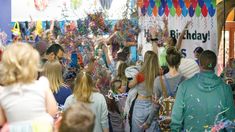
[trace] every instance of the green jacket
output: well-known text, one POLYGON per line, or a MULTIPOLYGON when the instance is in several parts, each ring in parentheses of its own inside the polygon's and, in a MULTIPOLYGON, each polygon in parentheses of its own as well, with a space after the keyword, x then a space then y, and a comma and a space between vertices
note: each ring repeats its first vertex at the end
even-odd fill
POLYGON ((225 118, 233 121, 235 118, 235 111, 231 87, 225 84, 222 79, 218 77, 212 72, 206 71, 208 72, 202 72, 195 75, 191 78, 181 83, 178 89, 176 96, 176 100, 174 104, 172 113, 171 130, 175 132, 179 132, 183 129, 187 131, 196 132, 201 132, 205 131, 205 128, 209 126, 213 126, 215 122, 225 118))

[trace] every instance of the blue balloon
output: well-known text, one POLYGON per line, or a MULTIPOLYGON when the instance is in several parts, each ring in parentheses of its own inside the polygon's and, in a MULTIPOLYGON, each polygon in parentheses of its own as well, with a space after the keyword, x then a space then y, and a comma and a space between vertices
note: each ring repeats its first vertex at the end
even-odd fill
POLYGON ((152 9, 150 5, 149 4, 147 11, 148 16, 151 16, 152 14, 152 9))
POLYGON ((211 0, 207 0, 203 1, 205 2, 207 8, 209 8, 211 4, 211 0))
POLYGON ((161 4, 158 10, 159 17, 160 15, 161 17, 164 13, 164 9, 162 5, 161 4))
POLYGON ((161 0, 161 4, 163 8, 165 8, 167 3, 166 0, 161 0))
POLYGON ((169 9, 172 8, 173 5, 172 0, 167 0, 167 2, 169 9))
POLYGON ((153 0, 149 0, 151 8, 154 8, 155 4, 155 1, 153 0))
POLYGON ((212 18, 214 16, 216 11, 213 7, 213 5, 211 5, 208 9, 209 14, 212 18))
POLYGON ((202 8, 204 4, 204 0, 198 0, 198 5, 199 3, 200 8, 202 8))
POLYGON ((189 16, 192 17, 194 16, 195 10, 194 11, 192 4, 189 8, 189 16))
POLYGON ((141 8, 141 12, 144 17, 146 14, 146 8, 144 6, 141 8))
POLYGON ((179 0, 179 4, 182 10, 185 6, 185 4, 183 0, 179 0))
POLYGON ((186 6, 182 8, 182 14, 185 18, 186 17, 188 13, 188 8, 187 10, 186 6))

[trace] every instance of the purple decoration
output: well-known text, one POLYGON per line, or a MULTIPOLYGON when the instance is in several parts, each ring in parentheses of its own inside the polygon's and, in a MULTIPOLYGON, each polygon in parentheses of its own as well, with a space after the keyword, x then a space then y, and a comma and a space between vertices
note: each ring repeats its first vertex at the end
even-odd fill
POLYGON ((192 5, 189 7, 189 16, 192 17, 194 16, 195 11, 192 5))
POLYGON ((164 9, 162 5, 159 7, 158 13, 160 17, 161 16, 164 14, 164 9))
POLYGON ((188 10, 185 5, 182 9, 182 14, 185 18, 186 17, 188 13, 188 10))
POLYGON ((172 0, 167 0, 167 4, 169 8, 172 8, 173 5, 172 0))
POLYGON ((153 0, 149 0, 151 8, 154 8, 155 4, 155 1, 153 0))
POLYGON ((167 4, 166 0, 161 0, 161 4, 162 2, 161 6, 164 8, 165 8, 167 4))
POLYGON ((213 5, 211 5, 208 9, 209 14, 212 18, 214 16, 216 11, 213 7, 213 5))
POLYGON ((198 5, 199 3, 200 8, 202 8, 204 4, 204 0, 198 0, 198 5))
POLYGON ((144 5, 141 9, 141 12, 144 17, 147 11, 144 5))
POLYGON ((182 10, 185 6, 184 0, 179 0, 179 4, 182 10))

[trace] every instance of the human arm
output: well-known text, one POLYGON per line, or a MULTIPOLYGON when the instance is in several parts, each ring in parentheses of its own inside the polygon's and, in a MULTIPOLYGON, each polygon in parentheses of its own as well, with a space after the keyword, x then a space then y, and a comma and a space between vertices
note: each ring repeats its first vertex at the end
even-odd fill
POLYGON ((100 106, 101 110, 100 117, 101 120, 100 121, 103 131, 104 132, 109 132, 109 128, 108 117, 108 110, 107 106, 106 101, 103 95, 101 95, 101 108, 100 106))
POLYGON ((135 87, 137 84, 138 83, 136 78, 135 77, 128 83, 128 87, 131 88, 135 87))
POLYGON ((188 21, 185 26, 177 41, 176 48, 178 50, 180 50, 181 49, 182 41, 188 28, 189 24, 191 24, 191 21, 188 21))
POLYGON ((6 118, 2 107, 0 105, 0 126, 3 126, 6 122, 6 118))
POLYGON ((170 126, 172 131, 177 132, 181 131, 183 127, 183 119, 184 121, 183 117, 184 105, 185 104, 184 101, 184 94, 185 88, 183 84, 183 83, 179 85, 178 90, 176 96, 175 102, 173 108, 171 118, 171 122, 170 126))

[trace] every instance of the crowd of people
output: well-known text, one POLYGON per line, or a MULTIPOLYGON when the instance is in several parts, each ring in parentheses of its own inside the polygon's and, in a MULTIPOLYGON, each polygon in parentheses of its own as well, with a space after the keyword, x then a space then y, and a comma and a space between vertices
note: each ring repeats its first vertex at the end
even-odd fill
POLYGON ((167 20, 164 20, 165 31, 152 29, 147 37, 146 43, 151 44, 152 48, 143 54, 142 49, 144 44, 138 46, 138 54, 136 60, 132 60, 130 56, 130 46, 137 46, 136 33, 132 34, 132 38, 126 38, 122 35, 124 31, 120 29, 126 23, 122 21, 117 23, 112 33, 106 38, 100 36, 90 37, 86 36, 81 37, 78 33, 70 30, 63 36, 56 36, 52 30, 46 31, 40 36, 34 37, 40 40, 36 44, 23 43, 19 36, 14 36, 14 42, 1 48, 0 75, 0 130, 4 132, 107 132, 129 132, 184 131, 218 131, 220 130, 235 131, 235 112, 233 95, 235 70, 234 64, 234 59, 230 61, 229 66, 220 77, 215 74, 215 69, 217 62, 217 56, 213 51, 203 50, 200 46, 194 50, 195 60, 184 58, 180 51, 183 37, 186 30, 190 26, 190 22, 187 23, 178 39, 168 36, 167 20))

